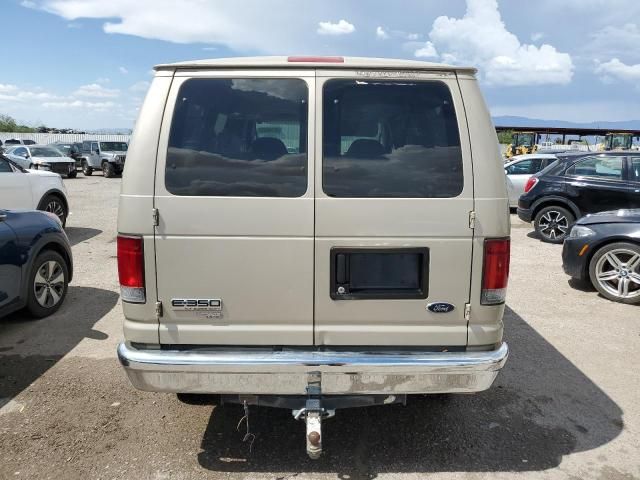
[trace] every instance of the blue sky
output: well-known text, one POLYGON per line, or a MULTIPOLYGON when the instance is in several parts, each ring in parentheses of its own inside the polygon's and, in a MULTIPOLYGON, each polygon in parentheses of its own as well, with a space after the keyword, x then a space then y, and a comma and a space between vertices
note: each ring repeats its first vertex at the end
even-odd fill
POLYGON ((449 0, 445 2, 437 0, 181 0, 9 0, 3 3, 3 68, 0 77, 0 113, 8 114, 25 123, 88 129, 132 126, 151 77, 153 64, 199 58, 252 55, 307 54, 395 57, 478 66, 481 85, 493 114, 576 121, 608 121, 640 119, 640 0, 449 0))

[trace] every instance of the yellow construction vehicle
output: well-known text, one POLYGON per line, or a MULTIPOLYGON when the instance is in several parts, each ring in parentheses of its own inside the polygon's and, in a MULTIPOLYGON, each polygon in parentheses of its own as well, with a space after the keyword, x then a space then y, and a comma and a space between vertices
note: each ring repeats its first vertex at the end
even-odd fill
POLYGON ((512 143, 507 146, 505 153, 505 158, 511 158, 512 156, 526 154, 534 153, 537 149, 536 138, 537 140, 537 133, 533 132, 515 132, 512 137, 512 143))
POLYGON ((606 151, 617 150, 630 150, 632 146, 633 140, 633 135, 630 133, 606 133, 603 144, 601 149, 606 151))

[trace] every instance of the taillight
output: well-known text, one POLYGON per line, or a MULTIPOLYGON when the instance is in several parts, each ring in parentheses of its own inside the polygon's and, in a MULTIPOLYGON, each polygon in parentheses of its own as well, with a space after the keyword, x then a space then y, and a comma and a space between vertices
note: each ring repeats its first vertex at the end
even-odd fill
POLYGON ((527 181, 524 188, 524 193, 526 193, 530 191, 538 182, 539 181, 537 177, 533 177, 532 175, 527 181))
POLYGON ((144 258, 143 241, 141 237, 121 236, 117 236, 117 253, 119 280, 122 300, 127 302, 136 303, 145 303, 146 299, 145 291, 144 258))
POLYGON ((483 273, 481 297, 481 304, 488 305, 500 304, 505 301, 509 273, 510 251, 510 238, 503 239, 486 239, 484 245, 483 273))

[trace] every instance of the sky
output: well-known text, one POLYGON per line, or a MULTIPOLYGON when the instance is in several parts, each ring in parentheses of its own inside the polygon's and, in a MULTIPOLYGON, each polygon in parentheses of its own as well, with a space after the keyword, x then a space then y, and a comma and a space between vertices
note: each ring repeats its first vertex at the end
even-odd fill
POLYGON ((3 41, 0 50, 3 65, 0 77, 0 114, 7 114, 26 124, 85 129, 132 128, 156 64, 194 59, 236 56, 308 54, 405 58, 478 67, 480 84, 492 114, 577 122, 639 120, 640 112, 640 0, 361 0, 4 0, 2 9, 3 41))

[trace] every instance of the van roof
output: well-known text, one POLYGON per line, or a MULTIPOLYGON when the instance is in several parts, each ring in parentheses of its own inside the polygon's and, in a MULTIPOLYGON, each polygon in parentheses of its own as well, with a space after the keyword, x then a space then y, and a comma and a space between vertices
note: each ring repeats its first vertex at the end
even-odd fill
POLYGON ((476 74, 476 68, 411 60, 361 57, 304 56, 261 56, 259 57, 242 57, 193 60, 167 64, 155 65, 154 70, 195 69, 234 68, 246 67, 263 68, 293 68, 298 69, 302 68, 353 69, 419 70, 440 71, 453 71, 471 74, 476 74))

